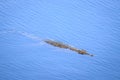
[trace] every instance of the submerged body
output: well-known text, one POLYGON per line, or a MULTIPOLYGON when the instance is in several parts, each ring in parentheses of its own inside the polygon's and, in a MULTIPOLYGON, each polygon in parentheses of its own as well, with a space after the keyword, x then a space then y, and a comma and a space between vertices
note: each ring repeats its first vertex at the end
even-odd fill
POLYGON ((80 50, 76 48, 69 46, 69 45, 58 42, 51 40, 47 39, 49 40, 44 40, 44 42, 46 42, 48 44, 53 45, 53 46, 62 48, 71 50, 77 52, 78 54, 87 55, 94 56, 90 54, 89 54, 84 50, 80 50))

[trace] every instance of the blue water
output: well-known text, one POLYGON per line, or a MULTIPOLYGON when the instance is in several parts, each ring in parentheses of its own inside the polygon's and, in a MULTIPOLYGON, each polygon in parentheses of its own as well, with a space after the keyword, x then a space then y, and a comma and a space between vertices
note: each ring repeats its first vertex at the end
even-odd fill
POLYGON ((0 0, 0 80, 120 80, 120 50, 119 52, 120 46, 120 0, 0 0), (77 48, 87 50, 89 54, 94 54, 94 58, 86 55, 81 55, 76 53, 72 51, 62 49, 54 47, 43 42, 44 39, 50 39, 68 44, 77 48))

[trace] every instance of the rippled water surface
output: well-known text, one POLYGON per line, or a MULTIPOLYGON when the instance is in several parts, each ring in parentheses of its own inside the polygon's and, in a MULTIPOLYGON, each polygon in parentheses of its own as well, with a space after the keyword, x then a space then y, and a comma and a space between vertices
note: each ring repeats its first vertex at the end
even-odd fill
POLYGON ((0 80, 120 80, 120 23, 120 0, 0 0, 0 80), (88 53, 94 54, 94 58, 86 55, 81 55, 71 51, 54 47, 43 42, 44 39, 49 39, 62 42, 64 43, 80 49, 84 49, 88 51, 88 53))

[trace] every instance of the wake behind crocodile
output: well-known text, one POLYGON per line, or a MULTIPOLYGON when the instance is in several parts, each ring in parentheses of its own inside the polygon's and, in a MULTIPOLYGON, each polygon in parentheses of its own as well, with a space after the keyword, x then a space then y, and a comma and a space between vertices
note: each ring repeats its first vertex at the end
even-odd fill
POLYGON ((63 42, 59 42, 49 39, 42 39, 39 37, 29 33, 20 31, 12 30, 5 31, 7 30, 3 31, 0 31, 0 33, 3 33, 1 34, 6 33, 17 33, 25 37, 35 40, 40 41, 44 41, 46 43, 55 47, 66 49, 68 49, 72 51, 77 52, 79 54, 92 56, 94 55, 87 53, 87 51, 82 49, 81 50, 77 48, 71 46, 67 44, 61 43, 63 42))

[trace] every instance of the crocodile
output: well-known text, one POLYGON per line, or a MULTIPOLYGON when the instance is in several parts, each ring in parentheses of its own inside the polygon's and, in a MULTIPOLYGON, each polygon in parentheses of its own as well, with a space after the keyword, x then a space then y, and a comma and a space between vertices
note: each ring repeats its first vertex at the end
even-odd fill
POLYGON ((66 44, 52 40, 48 39, 47 39, 45 40, 44 41, 44 42, 53 46, 57 47, 71 50, 78 53, 79 54, 92 56, 94 55, 87 53, 87 51, 82 49, 81 50, 70 46, 66 44))

